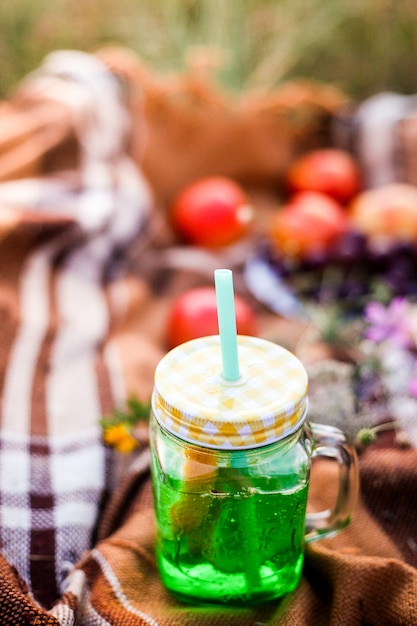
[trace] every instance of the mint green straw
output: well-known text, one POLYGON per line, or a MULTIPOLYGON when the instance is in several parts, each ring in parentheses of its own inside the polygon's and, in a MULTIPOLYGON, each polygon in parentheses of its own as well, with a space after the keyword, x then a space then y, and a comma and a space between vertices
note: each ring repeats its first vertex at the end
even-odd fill
MULTIPOLYGON (((219 269, 214 271, 216 293, 217 309, 223 369, 223 378, 228 381, 237 381, 240 377, 237 344, 237 335, 233 283, 232 271, 227 269, 219 269)), ((248 541, 244 570, 248 591, 258 587, 260 583, 259 562, 259 543, 256 531, 256 515, 254 498, 243 498, 239 510, 239 523, 247 529, 248 541)), ((231 459, 230 469, 232 481, 237 481, 244 488, 251 484, 251 480, 240 474, 240 470, 234 467, 236 459, 231 459)), ((242 466, 247 468, 246 458, 242 466)))
POLYGON ((237 338, 235 309, 232 271, 227 269, 217 269, 214 273, 219 331, 221 348, 223 372, 222 373, 224 379, 228 381, 235 381, 239 379, 240 375, 238 359, 237 338))

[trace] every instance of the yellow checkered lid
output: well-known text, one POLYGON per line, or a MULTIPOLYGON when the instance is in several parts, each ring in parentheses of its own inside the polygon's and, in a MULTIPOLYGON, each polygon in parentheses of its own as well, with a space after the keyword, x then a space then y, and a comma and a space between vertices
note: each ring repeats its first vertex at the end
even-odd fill
POLYGON ((153 411, 159 423, 167 430, 185 441, 207 447, 231 450, 263 446, 283 438, 295 431, 302 425, 306 414, 308 379, 304 367, 294 355, 279 345, 263 339, 239 335, 237 340, 241 378, 233 382, 225 381, 222 376, 222 361, 219 335, 214 335, 187 342, 173 349, 163 357, 156 368, 154 390, 152 399, 153 411))

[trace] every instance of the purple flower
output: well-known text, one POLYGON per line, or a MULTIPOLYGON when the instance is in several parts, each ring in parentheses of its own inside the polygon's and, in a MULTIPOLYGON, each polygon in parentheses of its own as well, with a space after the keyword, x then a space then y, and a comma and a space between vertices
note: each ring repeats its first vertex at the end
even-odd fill
POLYGON ((412 341, 412 334, 409 322, 409 317, 408 302, 403 298, 397 298, 393 299, 387 307, 377 302, 372 302, 368 304, 365 310, 365 318, 369 325, 365 332, 366 338, 376 343, 380 343, 388 341, 401 348, 407 348, 411 347, 412 341))
POLYGON ((410 395, 416 398, 417 398, 417 375, 416 377, 412 379, 409 383, 409 387, 408 387, 410 395))

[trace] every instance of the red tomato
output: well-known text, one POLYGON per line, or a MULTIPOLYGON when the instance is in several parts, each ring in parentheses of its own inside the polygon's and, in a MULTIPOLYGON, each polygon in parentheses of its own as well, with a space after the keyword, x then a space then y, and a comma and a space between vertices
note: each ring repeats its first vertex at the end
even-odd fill
MULTIPOLYGON (((178 296, 174 301, 168 318, 167 331, 167 342, 170 349, 185 342, 199 337, 218 334, 217 308, 215 287, 203 286, 188 290, 178 296)), ((254 312, 244 299, 235 294, 235 309, 237 330, 238 334, 257 336, 257 320, 254 312)))
POLYGON ((277 212, 272 221, 270 232, 271 239, 278 251, 286 255, 305 258, 311 255, 328 251, 338 238, 347 231, 349 222, 344 208, 338 203, 326 195, 314 192, 301 192, 294 195, 290 202, 277 212))
POLYGON ((339 149, 329 148, 318 150, 314 150, 298 158, 290 167, 287 173, 287 183, 291 192, 306 191, 316 191, 326 194, 340 202, 345 203, 358 193, 361 187, 361 176, 359 166, 349 153, 339 149))
POLYGON ((233 181, 224 177, 207 177, 190 184, 182 190, 175 200, 171 208, 171 220, 175 229, 183 239, 189 243, 209 247, 218 247, 230 244, 247 234, 253 219, 253 210, 247 196, 241 187, 233 181))

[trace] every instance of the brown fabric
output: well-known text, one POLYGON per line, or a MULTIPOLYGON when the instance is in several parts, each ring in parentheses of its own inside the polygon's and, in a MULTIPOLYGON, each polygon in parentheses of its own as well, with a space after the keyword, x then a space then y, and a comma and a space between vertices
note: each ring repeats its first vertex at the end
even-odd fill
MULTIPOLYGON (((268 194, 277 187, 285 164, 302 148, 323 141, 329 115, 343 98, 324 87, 292 86, 265 97, 253 96, 237 104, 195 76, 164 82, 125 51, 106 50, 95 57, 65 55, 49 59, 38 74, 20 85, 12 99, 0 108, 0 285, 0 385, 2 402, 0 416, 0 623, 69 626, 277 625, 300 626, 412 625, 417 623, 416 526, 417 450, 396 448, 390 439, 361 453, 361 497, 351 525, 337 537, 307 546, 302 581, 297 590, 282 600, 251 608, 198 607, 181 604, 162 587, 155 565, 154 548, 155 531, 147 444, 130 458, 110 454, 101 441, 99 418, 114 407, 121 407, 131 392, 146 400, 150 395, 154 367, 164 350, 164 323, 174 292, 207 276, 168 268, 169 257, 152 248, 147 235, 161 223, 140 167, 132 168, 131 154, 147 173, 155 197, 166 203, 184 182, 202 173, 228 173, 268 194), (150 259, 159 258, 158 272, 150 272, 150 259), (133 272, 129 250, 135 248, 133 272)), ((336 481, 334 465, 316 463, 312 478, 309 507, 318 510, 332 502, 336 481)), ((259 307, 261 334, 296 339, 301 331, 295 325, 278 320, 259 307)))
POLYGON ((35 175, 45 171, 45 166, 51 153, 62 143, 70 144, 71 125, 68 111, 65 107, 54 102, 43 101, 27 102, 25 98, 21 99, 17 95, 14 104, 5 102, 0 106, 0 180, 3 181, 35 175))

